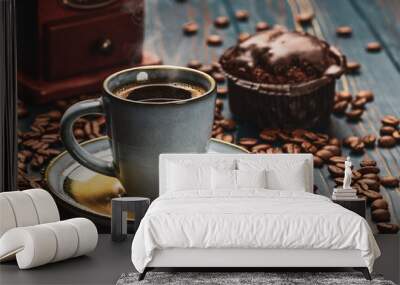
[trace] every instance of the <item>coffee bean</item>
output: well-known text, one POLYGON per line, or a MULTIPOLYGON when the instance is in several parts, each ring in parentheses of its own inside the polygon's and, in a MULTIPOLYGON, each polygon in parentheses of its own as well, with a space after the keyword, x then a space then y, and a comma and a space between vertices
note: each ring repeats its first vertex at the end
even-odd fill
POLYGON ((365 152, 364 151, 365 146, 362 140, 360 139, 356 140, 358 141, 352 141, 349 146, 352 152, 359 153, 365 152))
POLYGON ((376 209, 371 212, 371 217, 374 222, 389 222, 390 220, 390 213, 388 210, 384 209, 376 209))
POLYGON ((352 32, 352 28, 349 26, 341 26, 336 29, 336 34, 341 37, 347 37, 351 36, 352 32))
POLYGON ((367 44, 366 49, 369 52, 377 52, 381 50, 381 48, 382 48, 380 43, 376 42, 371 42, 367 44))
POLYGON ((336 114, 344 114, 347 109, 349 104, 348 101, 343 101, 345 100, 341 101, 340 101, 334 104, 333 108, 333 112, 336 114))
POLYGON ((355 99, 351 102, 351 104, 353 109, 364 109, 365 106, 367 102, 368 101, 364 98, 357 98, 355 99))
POLYGON ((302 149, 305 151, 305 152, 315 154, 318 150, 314 145, 307 141, 306 141, 301 144, 302 149))
POLYGON ((362 182, 358 181, 354 183, 354 185, 358 185, 359 186, 359 190, 361 190, 358 192, 368 191, 369 189, 368 185, 362 182))
POLYGON ((357 170, 360 172, 360 173, 364 175, 365 174, 372 173, 377 174, 381 171, 380 170, 378 167, 372 166, 364 166, 357 170))
POLYGON ((346 161, 346 157, 340 156, 333 156, 329 158, 329 163, 331 164, 344 163, 346 161))
POLYGON ((229 134, 225 134, 222 136, 222 140, 229 143, 233 143, 234 140, 233 135, 229 134))
POLYGON ((218 16, 214 21, 214 25, 219 28, 225 28, 229 26, 230 22, 228 17, 224 16, 218 16))
POLYGON ((226 96, 228 94, 228 90, 227 88, 222 86, 218 86, 217 89, 217 95, 221 96, 222 97, 226 96))
POLYGON ((315 167, 319 168, 323 166, 324 162, 321 158, 317 156, 313 156, 313 160, 314 166, 315 167))
POLYGON ((387 115, 383 117, 381 121, 382 123, 382 124, 394 127, 395 129, 399 124, 400 120, 396 117, 392 115, 387 115))
POLYGON ((351 101, 352 99, 352 94, 349 92, 345 91, 341 91, 341 92, 336 93, 336 95, 340 101, 351 101))
POLYGON ((235 16, 238 21, 244 21, 248 20, 249 14, 250 13, 246 10, 240 9, 242 10, 238 10, 235 12, 235 16))
POLYGON ((318 135, 317 135, 314 133, 310 131, 307 131, 302 135, 306 138, 311 141, 315 141, 319 139, 318 135))
POLYGON ((367 102, 370 102, 374 100, 374 93, 373 95, 372 91, 368 90, 361 90, 356 94, 356 98, 363 98, 367 100, 367 102))
POLYGON ((290 154, 296 154, 301 153, 301 147, 296 144, 292 143, 287 143, 283 145, 282 148, 283 151, 290 154))
POLYGON ((189 61, 187 65, 187 67, 195 69, 199 69, 202 65, 202 64, 199 60, 193 59, 189 61))
POLYGON ((60 139, 60 138, 58 134, 46 134, 41 137, 41 141, 48 144, 57 143, 60 139))
POLYGON ((271 145, 267 144, 258 144, 256 145, 251 148, 251 152, 256 153, 258 153, 262 151, 264 152, 269 148, 271 148, 271 145))
POLYGON ((249 33, 243 32, 239 34, 238 38, 238 42, 241 43, 245 41, 251 37, 251 35, 249 33))
POLYGON ((341 149, 338 147, 334 145, 327 145, 323 147, 323 150, 326 150, 332 153, 333 156, 340 156, 341 152, 341 149))
POLYGON ((214 124, 211 135, 214 137, 221 133, 223 133, 223 128, 219 126, 215 126, 214 124))
POLYGON ((270 28, 269 24, 263 21, 261 21, 257 23, 256 26, 256 31, 258 32, 268 30, 270 28))
POLYGON ((225 78, 224 74, 223 74, 220 72, 214 72, 212 75, 212 76, 218 84, 219 83, 223 83, 225 82, 225 78))
POLYGON ((328 150, 324 149, 322 149, 318 151, 314 154, 319 157, 325 161, 328 161, 330 157, 334 156, 332 152, 328 150))
POLYGON ((374 201, 373 201, 371 205, 371 210, 382 209, 388 209, 388 204, 386 200, 382 199, 378 199, 374 201))
POLYGON ((358 181, 364 183, 369 186, 368 187, 369 189, 374 191, 379 192, 380 184, 379 182, 373 179, 363 178, 362 178, 358 181))
POLYGON ((257 144, 257 139, 255 138, 250 138, 244 137, 239 140, 239 144, 243 146, 250 147, 251 147, 257 144))
POLYGON ((300 13, 297 15, 296 16, 296 21, 301 24, 309 24, 312 20, 314 18, 314 14, 309 12, 303 12, 305 13, 300 13))
POLYGON ((216 34, 213 34, 208 36, 206 41, 209 46, 218 46, 222 45, 223 41, 222 37, 216 34))
POLYGON ((291 140, 290 133, 289 133, 285 131, 282 131, 278 133, 278 138, 283 142, 289 142, 291 140))
POLYGON ((184 34, 189 35, 191 35, 196 34, 199 28, 197 23, 193 21, 189 21, 183 25, 183 30, 184 34))
POLYGON ((264 129, 259 135, 259 137, 263 140, 267 142, 272 143, 276 142, 277 138, 278 138, 277 133, 278 135, 278 131, 274 129, 264 129))
POLYGON ((361 109, 353 109, 355 110, 347 111, 345 114, 348 120, 351 121, 356 121, 360 119, 363 113, 363 110, 361 109))
POLYGON ((395 224, 387 223, 377 223, 376 225, 379 232, 379 233, 384 234, 397 234, 400 228, 399 225, 395 224))
POLYGON ((364 158, 360 163, 360 165, 361 167, 376 166, 377 164, 378 163, 374 160, 368 158, 364 158))
POLYGON ((393 176, 382 176, 384 177, 380 177, 380 183, 385 187, 398 187, 399 185, 399 179, 393 176))
POLYGON ((369 202, 374 201, 378 199, 382 199, 382 195, 379 193, 374 191, 368 190, 367 191, 363 191, 363 193, 362 194, 366 196, 369 202))
POLYGON ((233 131, 236 127, 236 122, 234 120, 230 119, 225 119, 221 121, 220 124, 223 129, 229 131, 233 131))
POLYGON ((74 130, 74 136, 78 139, 83 139, 85 136, 85 131, 84 133, 83 129, 77 128, 75 129, 74 130))
POLYGON ((360 68, 361 68, 361 64, 355 61, 347 61, 346 66, 346 72, 349 73, 355 73, 359 72, 360 68))
POLYGON ((344 176, 344 170, 334 165, 329 165, 328 168, 328 170, 330 174, 333 178, 342 177, 344 176))
POLYGON ((95 137, 99 137, 101 136, 100 132, 100 128, 98 122, 96 120, 92 120, 94 121, 91 121, 91 127, 92 133, 95 137))
POLYGON ((364 136, 362 139, 362 140, 366 147, 374 147, 375 145, 376 140, 376 136, 372 134, 371 134, 364 136))
POLYGON ((394 137, 385 135, 385 136, 380 137, 378 140, 378 145, 383 148, 389 148, 395 146, 396 142, 396 139, 394 137))
POLYGON ((379 181, 380 179, 378 175, 374 173, 366 173, 368 174, 363 174, 363 178, 372 179, 374 180, 379 181))
POLYGON ((385 125, 380 128, 380 135, 384 136, 386 135, 391 136, 396 129, 394 127, 387 125, 385 125))

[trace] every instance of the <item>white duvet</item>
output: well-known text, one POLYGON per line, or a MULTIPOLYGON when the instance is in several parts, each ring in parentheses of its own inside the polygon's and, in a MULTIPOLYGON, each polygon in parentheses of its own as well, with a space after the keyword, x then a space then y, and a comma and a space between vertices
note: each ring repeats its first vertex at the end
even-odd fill
POLYGON ((322 196, 298 191, 280 191, 250 189, 230 192, 220 192, 218 196, 209 193, 195 191, 173 192, 162 195, 154 201, 141 222, 132 244, 132 261, 136 269, 141 273, 152 258, 155 249, 176 248, 243 248, 338 249, 359 249, 367 267, 372 271, 374 260, 381 254, 367 222, 357 214, 345 209, 322 196))

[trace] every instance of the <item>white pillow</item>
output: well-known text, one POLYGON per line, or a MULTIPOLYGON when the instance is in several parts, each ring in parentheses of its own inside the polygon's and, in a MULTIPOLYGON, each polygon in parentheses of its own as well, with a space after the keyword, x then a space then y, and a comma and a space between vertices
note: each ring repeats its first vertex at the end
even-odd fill
POLYGON ((201 166, 185 166, 180 164, 170 163, 168 171, 168 181, 167 179, 168 187, 169 191, 181 191, 197 189, 211 189, 211 174, 210 176, 211 167, 201 166))
POLYGON ((221 189, 230 190, 236 190, 236 170, 224 169, 218 169, 212 168, 211 173, 212 189, 215 190, 221 189))
POLYGON ((306 192, 308 188, 308 172, 309 170, 305 161, 298 161, 274 159, 274 162, 260 159, 256 160, 246 160, 240 159, 237 161, 239 170, 261 170, 265 169, 267 172, 266 178, 267 182, 267 188, 275 190, 301 191, 306 192))
POLYGON ((204 160, 185 158, 183 159, 176 159, 167 162, 167 167, 166 171, 167 175, 166 180, 166 187, 167 191, 201 190, 211 190, 211 168, 220 169, 235 169, 236 165, 236 161, 232 159, 202 159, 204 160))
POLYGON ((267 175, 266 177, 267 172, 264 168, 263 170, 235 170, 236 174, 237 188, 267 188, 267 175))

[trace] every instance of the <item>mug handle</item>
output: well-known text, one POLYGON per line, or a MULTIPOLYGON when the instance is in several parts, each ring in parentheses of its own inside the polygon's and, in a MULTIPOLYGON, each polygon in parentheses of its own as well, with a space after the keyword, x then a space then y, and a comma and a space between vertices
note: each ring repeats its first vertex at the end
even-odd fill
POLYGON ((92 99, 79 102, 71 106, 64 114, 61 120, 61 138, 67 150, 74 159, 84 166, 96 172, 109 176, 116 177, 117 172, 113 162, 106 161, 98 158, 91 154, 79 145, 74 136, 73 127, 74 121, 83 116, 91 114, 104 114, 103 103, 101 98, 96 99, 92 99))

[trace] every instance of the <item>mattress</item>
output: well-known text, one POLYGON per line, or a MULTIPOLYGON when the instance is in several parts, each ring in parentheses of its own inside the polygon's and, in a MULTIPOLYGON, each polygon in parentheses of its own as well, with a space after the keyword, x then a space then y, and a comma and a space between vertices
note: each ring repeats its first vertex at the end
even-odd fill
POLYGON ((379 256, 380 252, 369 226, 365 219, 354 213, 334 203, 326 197, 305 192, 295 191, 284 191, 260 189, 243 189, 239 191, 222 191, 218 193, 210 193, 195 191, 168 192, 162 195, 153 202, 142 221, 135 235, 132 245, 132 261, 136 269, 141 273, 153 258, 155 250, 174 248, 210 249, 227 248, 268 249, 308 249, 359 250, 366 266, 372 271, 374 260, 379 256))

